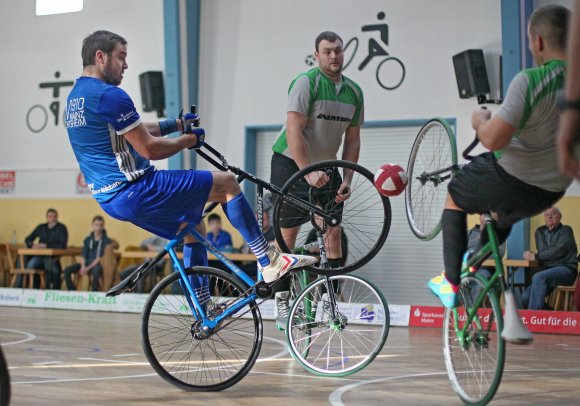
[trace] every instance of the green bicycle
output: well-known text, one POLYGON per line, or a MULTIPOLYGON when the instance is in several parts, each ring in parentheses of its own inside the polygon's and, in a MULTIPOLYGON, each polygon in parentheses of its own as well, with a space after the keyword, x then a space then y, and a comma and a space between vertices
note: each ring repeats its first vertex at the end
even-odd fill
MULTIPOLYGON (((458 308, 446 309, 443 328, 445 365, 454 390, 465 404, 474 405, 486 404, 493 398, 501 382, 505 364, 506 341, 515 344, 530 344, 534 339, 519 317, 513 293, 506 285, 494 220, 489 213, 484 215, 489 242, 465 261, 462 268, 458 308), (477 269, 489 256, 495 261, 495 272, 487 279, 471 269, 477 269), (505 305, 505 317, 500 304, 502 294, 505 305)), ((457 162, 455 137, 450 127, 443 119, 433 119, 426 123, 419 132, 413 145, 407 167, 409 182, 406 192, 406 210, 408 221, 413 232, 419 238, 425 240, 433 239, 441 229, 440 219, 447 193, 447 182, 461 169, 457 162)), ((469 152, 479 143, 477 137, 462 154, 465 159, 470 160, 469 152)))

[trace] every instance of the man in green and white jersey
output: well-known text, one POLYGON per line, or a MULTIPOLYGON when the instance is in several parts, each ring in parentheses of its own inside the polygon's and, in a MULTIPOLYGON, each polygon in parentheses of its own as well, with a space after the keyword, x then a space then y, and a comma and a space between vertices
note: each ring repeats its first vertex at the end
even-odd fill
MULTIPOLYGON (((448 187, 448 194, 441 222, 443 235, 444 274, 431 279, 428 286, 442 301, 446 307, 456 307, 462 257, 467 247, 466 222, 466 213, 493 213, 497 221, 497 232, 500 245, 507 238, 514 223, 537 214, 554 205, 564 194, 572 180, 558 171, 555 143, 559 125, 558 92, 564 87, 567 31, 570 11, 556 4, 539 8, 531 15, 528 28, 529 48, 538 66, 521 72, 512 80, 502 106, 492 119, 490 111, 479 109, 472 113, 472 125, 482 145, 491 151, 476 157, 453 178, 448 187)), ((483 244, 487 243, 487 233, 482 233, 483 244)))
MULTIPOLYGON (((342 74, 344 58, 342 40, 336 33, 327 31, 319 34, 315 41, 315 57, 319 66, 297 76, 291 84, 288 95, 287 118, 286 123, 274 145, 271 166, 271 183, 280 187, 295 173, 310 164, 324 160, 337 159, 337 153, 344 139, 343 151, 341 159, 353 162, 358 162, 360 147, 360 128, 364 121, 364 111, 363 92, 357 84, 342 74)), ((295 214, 286 209, 284 218, 278 218, 287 247, 293 248, 299 228, 310 220, 308 215, 298 209, 295 214)), ((323 171, 312 173, 306 180, 310 186, 320 188, 325 186, 333 189, 336 202, 342 202, 350 197, 350 179, 335 177, 339 183, 328 186, 329 178, 323 171)), ((342 255, 340 227, 329 227, 325 235, 327 255, 331 267, 340 267, 342 255)), ((279 292, 276 299, 288 296, 283 292, 279 292)), ((285 311, 279 307, 279 313, 285 311)))

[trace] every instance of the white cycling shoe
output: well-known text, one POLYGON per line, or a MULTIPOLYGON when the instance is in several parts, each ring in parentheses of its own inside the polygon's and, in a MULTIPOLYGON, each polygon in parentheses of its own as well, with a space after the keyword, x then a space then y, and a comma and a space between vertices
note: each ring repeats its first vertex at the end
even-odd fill
POLYGON ((290 254, 281 253, 275 247, 271 247, 267 253, 270 260, 270 264, 264 268, 260 268, 263 278, 266 283, 272 283, 286 274, 292 269, 301 268, 315 264, 317 262, 317 258, 311 256, 290 254))

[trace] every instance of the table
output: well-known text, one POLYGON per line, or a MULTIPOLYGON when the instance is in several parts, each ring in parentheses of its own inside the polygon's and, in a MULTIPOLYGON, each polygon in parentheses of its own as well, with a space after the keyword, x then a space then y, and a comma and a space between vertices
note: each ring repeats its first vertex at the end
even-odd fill
MULTIPOLYGON (((121 258, 134 259, 146 259, 153 258, 157 256, 158 252, 146 251, 124 251, 120 253, 121 258)), ((233 261, 256 261, 256 257, 252 254, 232 253, 223 253, 227 258, 233 261)), ((212 254, 208 252, 208 260, 216 260, 217 258, 212 254)), ((177 258, 182 259, 183 257, 183 252, 176 252, 177 258)))
MULTIPOLYGON (((508 283, 508 287, 513 290, 515 284, 514 279, 514 270, 518 268, 523 268, 526 270, 534 270, 539 269, 539 262, 535 260, 531 261, 522 259, 501 259, 504 266, 504 272, 508 283)), ((495 261, 492 259, 488 259, 483 262, 482 266, 488 266, 495 267, 495 261)))
MULTIPOLYGON (((82 253, 82 247, 74 247, 72 246, 67 248, 18 248, 17 253, 19 257, 20 261, 20 268, 25 269, 26 265, 24 260, 24 256, 35 256, 58 257, 69 257, 73 258, 74 263, 74 258, 82 253)), ((45 286, 45 288, 49 289, 49 286, 45 286)), ((44 282, 48 285, 48 281, 44 282)))
MULTIPOLYGON (((122 257, 120 258, 131 259, 141 259, 143 260, 153 258, 158 255, 158 252, 152 251, 123 251, 118 254, 122 257)), ((230 253, 224 253, 225 256, 232 261, 241 262, 252 261, 256 261, 256 258, 254 254, 230 253)), ((155 272, 150 272, 150 280, 151 286, 154 286, 156 278, 155 272)), ((217 258, 212 254, 208 252, 208 260, 217 260, 217 258)), ((183 259, 183 252, 176 252, 176 256, 180 259, 183 259)))

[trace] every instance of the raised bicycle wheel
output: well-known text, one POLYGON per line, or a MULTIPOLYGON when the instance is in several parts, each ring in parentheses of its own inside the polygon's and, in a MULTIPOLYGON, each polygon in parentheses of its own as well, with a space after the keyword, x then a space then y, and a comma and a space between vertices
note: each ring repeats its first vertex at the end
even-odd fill
POLYGON ((298 297, 291 308, 286 334, 291 354, 306 370, 322 376, 346 376, 363 369, 379 354, 387 338, 390 325, 390 315, 387 303, 381 292, 371 283, 359 277, 351 275, 339 275, 328 278, 337 302, 333 304, 328 292, 325 278, 320 278, 309 285, 298 297), (312 308, 312 314, 307 316, 303 310, 306 303, 312 308))
POLYGON ((452 130, 446 121, 442 119, 432 119, 423 126, 416 137, 411 152, 407 166, 407 172, 409 181, 405 191, 406 214, 411 229, 417 238, 424 240, 430 240, 437 236, 441 228, 440 222, 447 194, 447 185, 457 170, 457 155, 455 138, 452 130))
POLYGON ((501 332, 503 328, 503 320, 500 305, 497 295, 493 289, 488 291, 481 306, 477 310, 477 316, 468 328, 462 340, 458 337, 455 328, 456 324, 458 329, 464 328, 467 311, 473 309, 474 300, 479 293, 483 291, 484 283, 472 275, 462 280, 459 292, 460 304, 457 309, 446 309, 444 321, 444 357, 447 370, 453 389, 465 404, 474 405, 487 404, 494 396, 500 384, 503 372, 505 359, 505 342, 501 337, 501 332))
POLYGON ((10 378, 7 363, 2 350, 1 345, 0 346, 0 406, 8 406, 10 402, 11 395, 10 378))
MULTIPOLYGON (((283 196, 277 196, 274 206, 273 223, 277 242, 282 251, 291 253, 291 248, 305 245, 312 240, 313 229, 320 228, 331 231, 325 234, 325 245, 328 257, 329 251, 328 235, 332 232, 344 233, 348 241, 348 252, 342 252, 342 264, 339 268, 326 269, 317 264, 306 268, 312 272, 329 276, 347 273, 359 268, 369 262, 379 252, 387 237, 391 222, 391 206, 388 198, 380 194, 374 185, 373 174, 362 166, 348 161, 330 160, 313 164, 295 173, 282 188, 283 196), (325 220, 311 213, 307 207, 301 207, 285 199, 289 195, 306 200, 319 207, 339 221, 331 228, 325 220), (327 172, 331 181, 321 188, 313 188, 306 182, 305 177, 319 171, 327 172), (341 204, 335 201, 337 191, 343 179, 351 178, 350 186, 351 196, 341 204), (294 247, 289 247, 284 240, 284 234, 294 227, 299 227, 294 247)), ((335 239, 341 241, 340 236, 335 239)))
MULTIPOLYGON (((263 332, 261 315, 256 305, 248 306, 226 320, 212 333, 202 339, 197 328, 199 322, 192 314, 191 308, 181 286, 179 273, 175 272, 167 276, 153 289, 143 309, 141 335, 143 348, 148 360, 155 371, 168 382, 184 390, 193 391, 216 391, 225 389, 235 384, 249 372, 258 357, 262 342, 263 332)), ((220 270, 204 267, 186 268, 187 275, 208 276, 211 293, 211 299, 206 311, 211 319, 212 312, 223 312, 223 306, 233 298, 241 296, 246 290, 243 283, 236 278, 220 270)))

